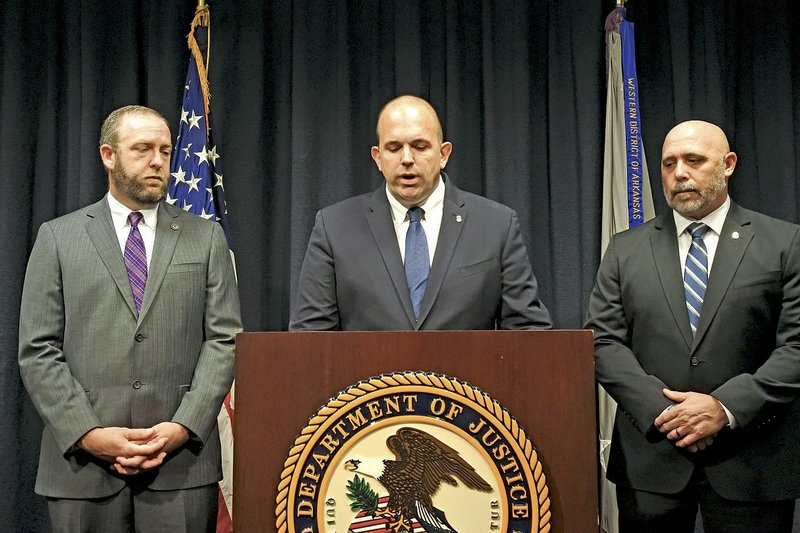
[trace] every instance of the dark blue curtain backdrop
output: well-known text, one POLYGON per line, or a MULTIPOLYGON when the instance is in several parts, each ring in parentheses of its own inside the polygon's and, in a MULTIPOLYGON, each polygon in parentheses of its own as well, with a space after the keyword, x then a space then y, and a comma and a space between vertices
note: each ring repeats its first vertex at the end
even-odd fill
MULTIPOLYGON (((609 0, 553 0, 465 2, 460 0, 405 1, 351 0, 320 2, 240 0, 212 0, 211 81, 218 150, 223 160, 246 330, 285 330, 292 296, 315 212, 325 205, 378 187, 382 179, 369 156, 379 105, 401 92, 426 96, 439 109, 446 136, 456 147, 447 170, 460 187, 511 205, 518 212, 543 297, 560 328, 580 328, 598 264, 605 94, 604 19, 615 3, 609 0)), ((18 308, 27 257, 40 223, 98 200, 107 190, 97 151, 98 126, 110 110, 136 102, 162 110, 175 132, 188 57, 185 41, 195 1, 5 0, 0 4, 0 257, 0 393, 3 397, 0 412, 0 531, 46 531, 45 504, 33 491, 41 423, 22 388, 16 364, 18 308)), ((791 0, 735 1, 648 0, 628 4, 636 24, 643 130, 658 211, 665 209, 659 178, 659 150, 664 134, 677 121, 698 117, 720 123, 740 157, 731 192, 740 204, 800 223, 797 171, 800 161, 800 20, 791 0)))

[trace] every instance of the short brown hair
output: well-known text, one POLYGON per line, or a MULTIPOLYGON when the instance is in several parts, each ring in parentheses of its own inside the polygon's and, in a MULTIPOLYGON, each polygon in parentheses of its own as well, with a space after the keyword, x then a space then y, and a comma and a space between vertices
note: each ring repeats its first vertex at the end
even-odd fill
POLYGON ((162 119, 169 129, 167 121, 163 115, 154 109, 145 106, 137 105, 128 105, 112 111, 104 121, 101 127, 99 141, 99 146, 106 144, 116 150, 118 141, 118 136, 119 128, 124 117, 134 114, 147 114, 155 116, 162 119))

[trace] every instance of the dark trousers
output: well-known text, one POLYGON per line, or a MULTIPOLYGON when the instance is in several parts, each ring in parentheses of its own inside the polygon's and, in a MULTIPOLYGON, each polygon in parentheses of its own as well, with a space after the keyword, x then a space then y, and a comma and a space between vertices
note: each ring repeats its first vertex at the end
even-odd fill
POLYGON ((135 489, 128 486, 118 493, 109 497, 89 500, 48 498, 48 506, 53 533, 138 533, 161 532, 214 533, 216 529, 218 486, 214 484, 195 488, 171 491, 154 491, 135 489))
POLYGON ((620 533, 694 533, 697 513, 699 508, 705 533, 753 533, 758 532, 781 533, 792 533, 795 500, 762 502, 736 501, 723 498, 713 489, 701 469, 692 479, 687 488, 677 494, 662 494, 636 490, 618 486, 617 491, 620 533))

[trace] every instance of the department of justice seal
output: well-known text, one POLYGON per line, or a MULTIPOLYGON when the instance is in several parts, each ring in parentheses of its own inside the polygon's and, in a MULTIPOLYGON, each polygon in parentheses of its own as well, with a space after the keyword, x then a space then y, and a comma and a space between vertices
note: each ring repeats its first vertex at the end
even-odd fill
POLYGON ((496 532, 519 533, 549 532, 551 519, 549 495, 543 466, 528 435, 499 403, 478 389, 452 377, 422 372, 404 372, 374 377, 351 386, 320 408, 297 438, 285 462, 278 488, 276 526, 279 533, 485 533, 496 532))

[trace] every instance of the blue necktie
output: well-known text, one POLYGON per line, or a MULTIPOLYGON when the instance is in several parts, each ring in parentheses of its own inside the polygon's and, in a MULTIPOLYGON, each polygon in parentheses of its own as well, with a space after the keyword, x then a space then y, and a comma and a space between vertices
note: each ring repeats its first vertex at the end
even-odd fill
POLYGON ((695 335, 708 281, 708 261, 707 250, 703 238, 709 227, 702 223, 692 223, 686 229, 691 235, 692 241, 686 259, 684 271, 684 290, 689 320, 693 336, 695 335))
POLYGON ((421 221, 425 211, 418 207, 414 207, 408 210, 409 224, 405 244, 405 275, 415 317, 419 316, 420 309, 426 287, 430 266, 427 239, 421 221))

